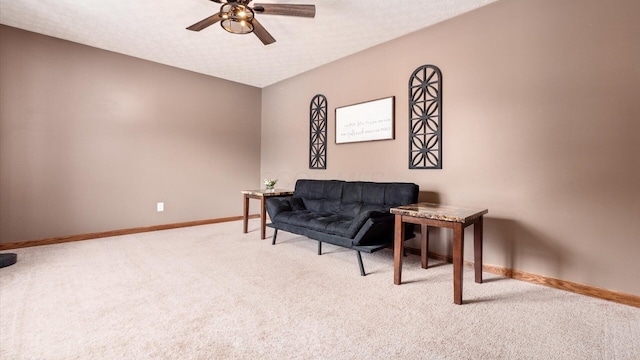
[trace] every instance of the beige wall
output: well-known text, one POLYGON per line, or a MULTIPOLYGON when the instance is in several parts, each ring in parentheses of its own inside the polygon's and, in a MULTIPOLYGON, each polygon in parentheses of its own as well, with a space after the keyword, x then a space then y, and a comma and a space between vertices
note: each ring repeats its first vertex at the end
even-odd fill
POLYGON ((0 25, 0 242, 14 242, 77 234, 240 215, 242 211, 241 189, 259 187, 261 89, 227 81, 0 25), (227 110, 236 99, 243 99, 242 112, 234 113, 227 110), (156 202, 165 202, 165 212, 156 212, 156 202))
MULTIPOLYGON (((292 186, 297 178, 335 178, 351 180, 413 181, 420 185, 425 200, 490 209, 485 226, 485 263, 492 264, 624 292, 640 295, 640 260, 640 228, 637 224, 640 213, 640 96, 640 2, 633 0, 600 1, 556 0, 535 1, 505 0, 263 89, 262 100, 262 176, 280 177, 283 186, 292 186), (408 170, 408 146, 407 81, 413 70, 422 64, 436 64, 443 72, 444 169, 440 170, 408 170), (391 95, 396 96, 396 140, 390 141, 335 145, 334 108, 391 95), (308 170, 309 100, 316 94, 325 94, 329 104, 328 170, 308 170)), ((450 253, 449 232, 435 232, 440 238, 433 242, 432 251, 450 253)), ((467 242, 466 258, 472 260, 471 245, 467 242)), ((468 240, 473 236, 471 227, 466 234, 468 240)))

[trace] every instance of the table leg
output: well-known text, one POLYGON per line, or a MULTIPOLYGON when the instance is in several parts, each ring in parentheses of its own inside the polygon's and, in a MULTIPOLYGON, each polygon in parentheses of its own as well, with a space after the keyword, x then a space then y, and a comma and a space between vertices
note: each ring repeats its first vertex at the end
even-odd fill
POLYGON ((248 223, 249 203, 249 198, 245 193, 244 197, 243 210, 243 233, 247 233, 248 231, 248 223))
POLYGON ((397 215, 396 213, 395 217, 394 240, 394 284, 399 285, 401 284, 401 280, 402 264, 404 249, 404 226, 402 220, 402 215, 397 215))
POLYGON ((261 211, 260 215, 261 221, 261 238, 263 241, 266 237, 266 197, 261 197, 261 211))
POLYGON ((475 283, 482 283, 482 277, 483 241, 483 217, 481 216, 474 225, 474 256, 475 278, 475 283))
POLYGON ((455 223, 453 230, 454 235, 453 238, 453 261, 454 275, 453 273, 454 281, 454 303, 459 305, 462 304, 463 273, 462 275, 464 252, 464 228, 462 223, 455 223))
POLYGON ((428 267, 428 248, 429 240, 428 225, 422 223, 421 228, 421 265, 423 269, 427 269, 428 267))

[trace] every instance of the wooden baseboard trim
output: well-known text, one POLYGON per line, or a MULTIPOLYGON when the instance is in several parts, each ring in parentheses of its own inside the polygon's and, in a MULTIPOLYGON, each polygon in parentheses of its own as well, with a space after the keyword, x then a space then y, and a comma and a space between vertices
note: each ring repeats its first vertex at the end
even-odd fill
MULTIPOLYGON (((483 264, 483 271, 502 276, 514 279, 562 290, 573 292, 579 294, 597 298, 635 307, 640 308, 640 296, 601 288, 559 279, 526 272, 494 265, 483 264)), ((428 252, 429 258, 452 263, 452 256, 432 252, 428 252)), ((406 248, 408 253, 420 256, 420 249, 410 248, 406 248)), ((474 263, 470 261, 464 261, 464 266, 473 268, 474 263)))
MULTIPOLYGON (((5 243, 0 243, 0 251, 29 247, 55 244, 93 239, 154 231, 172 229, 186 227, 219 223, 242 220, 243 216, 229 217, 194 221, 159 225, 116 230, 75 235, 57 237, 19 242, 5 243)), ((249 218, 260 218, 259 214, 249 215, 249 218)))

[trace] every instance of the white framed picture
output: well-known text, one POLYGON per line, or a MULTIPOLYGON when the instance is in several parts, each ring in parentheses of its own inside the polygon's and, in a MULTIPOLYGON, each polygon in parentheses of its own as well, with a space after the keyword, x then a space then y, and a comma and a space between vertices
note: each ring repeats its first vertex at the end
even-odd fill
POLYGON ((384 140, 390 140, 395 139, 395 96, 389 97, 341 107, 335 108, 336 134, 336 144, 340 144, 356 142, 384 140))

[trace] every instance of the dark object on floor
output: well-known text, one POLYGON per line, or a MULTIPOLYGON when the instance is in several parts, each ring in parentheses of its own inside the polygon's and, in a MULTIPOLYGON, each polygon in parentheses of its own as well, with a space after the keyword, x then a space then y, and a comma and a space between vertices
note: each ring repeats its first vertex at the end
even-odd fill
POLYGON ((17 259, 17 254, 13 253, 4 253, 0 254, 0 268, 12 265, 16 263, 17 259))
MULTIPOLYGON (((394 237, 394 215, 389 212, 390 208, 414 203, 418 201, 419 188, 416 184, 406 183, 349 182, 337 180, 297 180, 293 196, 266 199, 267 210, 272 223, 266 225, 275 229, 272 245, 276 242, 277 231, 281 230, 305 236, 318 241, 318 254, 321 255, 321 243, 325 242, 356 250, 361 276, 365 275, 361 257, 361 251, 371 253, 392 245, 394 237)), ((412 224, 405 224, 405 240, 414 237, 412 224)))

